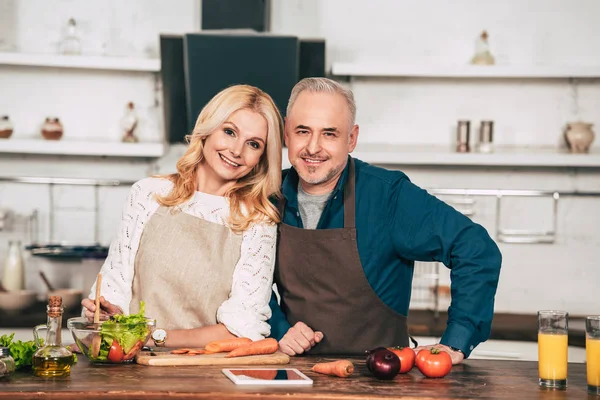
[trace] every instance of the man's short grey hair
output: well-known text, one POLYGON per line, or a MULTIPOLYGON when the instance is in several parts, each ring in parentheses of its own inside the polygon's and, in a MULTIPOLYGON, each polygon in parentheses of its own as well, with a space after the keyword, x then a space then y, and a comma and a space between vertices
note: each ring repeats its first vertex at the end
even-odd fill
POLYGON ((356 105, 352 91, 343 87, 337 82, 327 78, 317 77, 312 77, 308 78, 304 78, 296 84, 292 90, 287 107, 286 113, 289 117, 290 111, 299 95, 303 92, 306 91, 317 93, 325 93, 338 94, 344 97, 350 110, 351 118, 351 126, 354 126, 356 115, 356 105))

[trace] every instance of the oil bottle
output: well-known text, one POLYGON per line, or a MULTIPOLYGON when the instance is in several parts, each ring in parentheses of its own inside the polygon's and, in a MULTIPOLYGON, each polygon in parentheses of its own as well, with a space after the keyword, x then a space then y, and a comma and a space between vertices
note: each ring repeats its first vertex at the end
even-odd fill
POLYGON ((60 377, 69 376, 74 359, 72 352, 62 345, 61 336, 62 321, 63 309, 61 296, 50 296, 47 308, 47 325, 39 325, 34 328, 34 337, 39 349, 33 354, 32 366, 34 375, 40 377, 60 377), (39 338, 39 331, 47 329, 46 341, 42 347, 39 338))

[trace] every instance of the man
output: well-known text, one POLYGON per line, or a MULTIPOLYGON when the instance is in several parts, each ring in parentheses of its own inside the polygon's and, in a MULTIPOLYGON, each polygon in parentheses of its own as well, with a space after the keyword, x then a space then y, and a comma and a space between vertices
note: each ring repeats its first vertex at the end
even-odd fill
POLYGON ((306 78, 294 87, 289 101, 284 135, 292 168, 284 173, 282 188, 284 199, 279 205, 282 212, 275 277, 282 304, 272 297, 271 335, 279 340, 281 351, 287 354, 364 354, 365 350, 380 346, 408 346, 407 317, 410 300, 414 261, 440 261, 451 269, 451 303, 446 329, 438 347, 448 352, 456 365, 467 357, 475 346, 489 337, 502 254, 485 229, 415 185, 401 172, 375 167, 349 156, 356 146, 360 128, 354 123, 356 110, 353 94, 332 80, 321 78, 306 78))

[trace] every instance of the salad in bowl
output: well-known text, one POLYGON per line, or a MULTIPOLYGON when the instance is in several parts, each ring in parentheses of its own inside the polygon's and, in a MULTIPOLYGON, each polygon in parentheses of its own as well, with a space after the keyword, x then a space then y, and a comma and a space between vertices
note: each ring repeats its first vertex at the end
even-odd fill
POLYGON ((97 323, 90 322, 84 317, 71 318, 67 321, 67 325, 76 343, 82 352, 91 362, 104 363, 130 363, 134 361, 136 356, 148 340, 156 324, 156 320, 144 317, 145 305, 141 301, 139 313, 130 315, 117 314, 112 316, 109 320, 97 323))

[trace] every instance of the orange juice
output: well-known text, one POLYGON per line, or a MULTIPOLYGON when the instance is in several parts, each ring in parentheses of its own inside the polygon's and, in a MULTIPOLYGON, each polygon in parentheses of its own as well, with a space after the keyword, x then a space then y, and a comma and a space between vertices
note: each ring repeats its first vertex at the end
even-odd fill
POLYGON ((587 379, 588 385, 593 386, 600 387, 600 338, 596 339, 592 339, 588 337, 586 340, 586 352, 587 374, 587 379))
POLYGON ((567 380, 568 349, 568 334, 563 334, 538 333, 538 354, 539 378, 549 380, 567 380))

